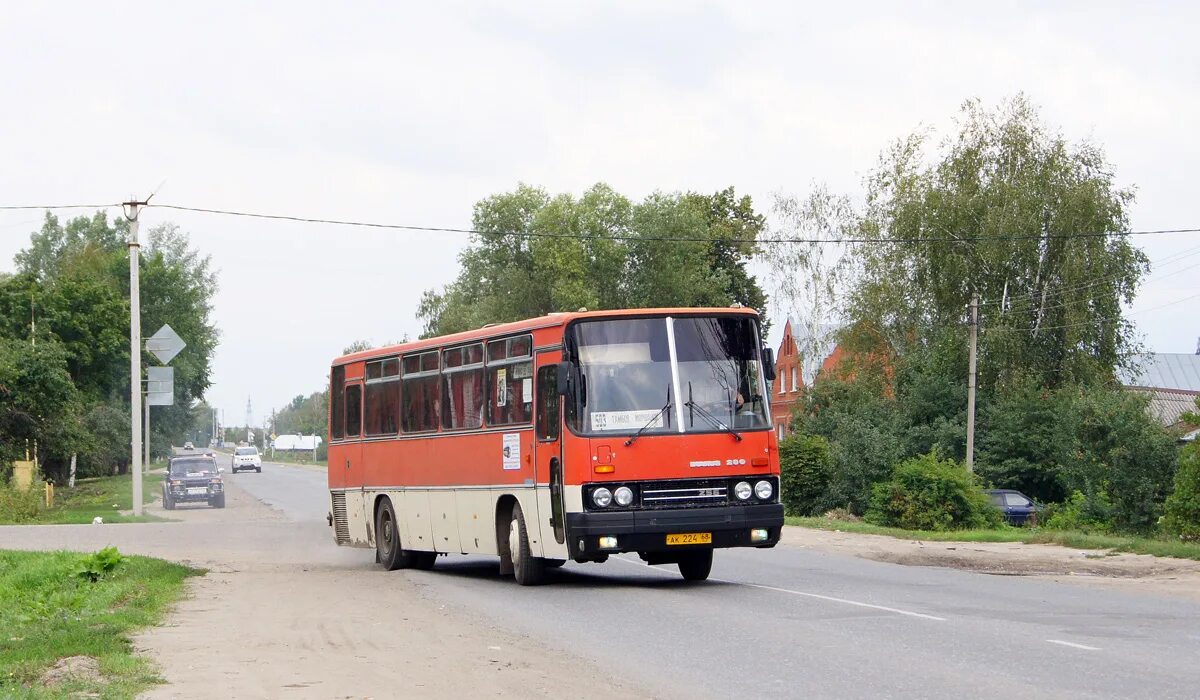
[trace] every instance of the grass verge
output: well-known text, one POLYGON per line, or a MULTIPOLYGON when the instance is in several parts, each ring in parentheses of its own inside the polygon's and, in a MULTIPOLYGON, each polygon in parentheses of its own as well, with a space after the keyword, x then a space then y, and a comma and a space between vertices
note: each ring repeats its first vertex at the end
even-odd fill
POLYGON ((990 529, 947 531, 917 531, 878 526, 862 522, 845 521, 818 517, 802 517, 788 516, 785 524, 809 528, 888 536, 903 539, 956 542, 1016 542, 1034 544, 1054 544, 1072 548, 1101 550, 1187 559, 1200 560, 1200 544, 1162 538, 1127 536, 1013 527, 990 529))
MULTIPOLYGON (((139 517, 123 515, 118 511, 129 511, 132 507, 132 476, 128 474, 118 476, 78 479, 74 488, 56 487, 54 505, 47 509, 42 502, 35 517, 19 517, 0 508, 0 524, 89 524, 99 515, 106 523, 158 521, 162 519, 146 515, 139 517)), ((143 474, 143 503, 151 503, 160 494, 160 485, 164 476, 162 472, 143 474)), ((43 497, 40 489, 35 496, 40 503, 43 497)), ((165 465, 152 465, 152 469, 165 465)))
POLYGON ((269 452, 263 454, 263 458, 264 462, 272 462, 290 465, 307 467, 319 469, 327 469, 327 460, 323 459, 314 460, 309 456, 302 456, 308 453, 291 454, 284 452, 277 452, 273 458, 269 452))
POLYGON ((181 597, 184 579, 204 572, 176 564, 144 557, 128 557, 93 581, 79 574, 88 555, 68 552, 32 552, 0 550, 0 697, 30 699, 72 697, 128 698, 161 681, 149 659, 134 655, 129 635, 135 630, 158 623, 169 605, 181 597), (59 659, 82 655, 98 661, 98 674, 80 674, 51 687, 43 684, 43 676, 59 659))

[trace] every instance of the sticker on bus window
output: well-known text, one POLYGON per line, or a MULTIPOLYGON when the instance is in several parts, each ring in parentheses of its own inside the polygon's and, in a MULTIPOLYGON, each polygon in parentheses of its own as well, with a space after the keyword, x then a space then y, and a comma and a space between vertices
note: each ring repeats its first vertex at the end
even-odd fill
POLYGON ((649 424, 650 428, 661 428, 663 424, 662 410, 644 410, 595 412, 591 413, 591 425, 593 431, 637 430, 649 424))
POLYGON ((496 381, 497 392, 496 403, 497 406, 506 406, 508 402, 508 393, 507 374, 506 369, 501 369, 497 370, 496 381))
POLYGON ((520 433, 505 433, 503 436, 503 457, 502 461, 504 470, 520 470, 520 433))
POLYGON ((532 388, 533 381, 532 378, 524 378, 522 381, 522 402, 527 404, 532 403, 532 397, 533 393, 532 388))

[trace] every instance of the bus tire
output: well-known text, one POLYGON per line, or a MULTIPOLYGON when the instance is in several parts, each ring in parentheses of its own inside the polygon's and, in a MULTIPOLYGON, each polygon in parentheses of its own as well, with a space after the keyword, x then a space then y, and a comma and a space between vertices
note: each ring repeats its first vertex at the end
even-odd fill
POLYGON ((708 549, 684 553, 678 562, 678 567, 683 578, 688 581, 703 581, 708 578, 711 570, 713 555, 713 549, 708 549))
POLYGON ((544 560, 532 555, 527 533, 526 523, 519 503, 513 503, 509 534, 509 547, 513 564, 513 571, 516 582, 521 585, 537 585, 542 582, 545 572, 544 560))
POLYGON ((413 556, 402 549, 397 517, 390 499, 384 498, 380 503, 376 516, 376 539, 377 559, 384 569, 390 571, 413 566, 413 556))

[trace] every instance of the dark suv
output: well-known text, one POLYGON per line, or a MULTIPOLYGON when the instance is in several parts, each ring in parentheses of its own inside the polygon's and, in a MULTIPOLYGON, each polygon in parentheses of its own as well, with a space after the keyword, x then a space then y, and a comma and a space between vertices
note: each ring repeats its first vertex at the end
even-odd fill
POLYGON ((162 488, 163 507, 168 510, 173 510, 177 503, 198 502, 202 501, 215 508, 225 508, 225 497, 222 478, 214 456, 210 454, 198 455, 191 454, 172 457, 169 461, 167 478, 163 481, 162 488))

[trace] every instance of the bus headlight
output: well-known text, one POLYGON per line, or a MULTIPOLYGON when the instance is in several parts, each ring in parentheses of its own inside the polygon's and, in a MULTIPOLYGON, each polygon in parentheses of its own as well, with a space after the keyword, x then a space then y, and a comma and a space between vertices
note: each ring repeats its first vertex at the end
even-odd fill
POLYGON ((623 486, 616 489, 613 495, 614 499, 619 506, 626 507, 632 503, 633 499, 633 492, 629 487, 623 486))
POLYGON ((758 499, 762 500, 766 500, 770 499, 773 493, 773 486, 770 481, 763 480, 756 483, 754 490, 758 499))
POLYGON ((750 484, 747 482, 743 481, 737 483, 734 488, 734 494, 737 499, 744 502, 750 498, 752 491, 750 484))
POLYGON ((612 493, 606 488, 602 487, 593 491, 592 498, 595 505, 601 508, 608 507, 612 501, 612 493))

